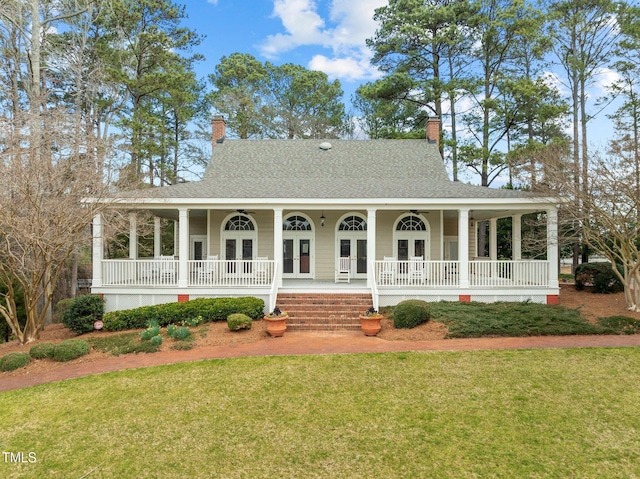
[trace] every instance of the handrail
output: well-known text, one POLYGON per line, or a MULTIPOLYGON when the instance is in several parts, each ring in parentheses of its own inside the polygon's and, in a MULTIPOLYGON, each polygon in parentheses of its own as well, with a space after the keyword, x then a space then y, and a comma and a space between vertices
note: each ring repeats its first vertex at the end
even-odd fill
POLYGON ((269 312, 273 311, 276 306, 277 297, 278 291, 278 287, 277 274, 278 264, 276 261, 273 268, 273 273, 271 289, 269 295, 269 312))
MULTIPOLYGON (((373 279, 371 283, 372 294, 373 308, 377 311, 379 308, 379 292, 377 284, 377 277, 374 273, 373 275, 373 279)), ((372 261, 372 271, 376 272, 375 265, 376 261, 372 261)))

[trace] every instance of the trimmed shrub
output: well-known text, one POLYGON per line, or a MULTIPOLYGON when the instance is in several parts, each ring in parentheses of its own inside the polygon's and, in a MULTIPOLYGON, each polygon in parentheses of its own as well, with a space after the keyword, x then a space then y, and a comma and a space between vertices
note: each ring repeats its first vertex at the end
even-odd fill
POLYGON ((245 314, 255 320, 263 317, 264 311, 264 301, 254 297, 244 297, 240 298, 200 298, 181 303, 169 303, 153 306, 147 306, 133 309, 110 312, 105 314, 103 319, 105 331, 116 331, 130 329, 137 329, 146 327, 148 321, 156 320, 160 327, 165 327, 171 324, 186 324, 201 316, 204 321, 225 321, 230 314, 239 313, 245 314))
POLYGON ((29 354, 25 352, 12 352, 0 358, 0 371, 12 371, 16 369, 24 367, 30 363, 31 359, 29 354))
POLYGON ((162 345, 163 339, 160 335, 155 335, 157 336, 153 336, 150 340, 150 342, 153 346, 158 347, 162 345))
POLYGON ((83 334, 93 330, 95 321, 102 319, 104 312, 104 301, 100 296, 94 295, 83 295, 75 298, 69 307, 64 312, 62 316, 62 321, 67 328, 79 334, 83 334))
POLYGON ((56 361, 64 362, 72 360, 82 356, 88 354, 90 350, 88 343, 84 340, 72 339, 63 341, 55 346, 53 358, 56 361))
POLYGON ((31 347, 29 354, 32 358, 37 359, 53 358, 55 344, 48 342, 37 344, 31 347))
MULTIPOLYGON (((582 263, 576 268, 575 275, 575 286, 577 290, 581 291, 587 286, 593 286, 592 293, 611 293, 623 291, 623 286, 620 280, 613 270, 610 262, 593 262, 591 263, 582 263)), ((622 267, 617 265, 618 271, 622 273, 622 267)))
POLYGON ((227 321, 228 328, 232 331, 237 331, 241 329, 251 329, 252 324, 252 320, 249 316, 239 313, 235 313, 237 314, 232 314, 228 316, 227 321))
POLYGON ((406 300, 399 303, 394 309, 393 315, 394 325, 397 328, 412 328, 427 321, 430 317, 430 306, 426 301, 418 300, 406 300))

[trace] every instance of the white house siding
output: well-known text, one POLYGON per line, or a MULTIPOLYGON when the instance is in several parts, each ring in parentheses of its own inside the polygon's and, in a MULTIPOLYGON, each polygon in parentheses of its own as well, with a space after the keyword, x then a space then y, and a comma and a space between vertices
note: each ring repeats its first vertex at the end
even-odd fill
MULTIPOLYGON (((366 210, 317 210, 283 210, 283 220, 292 215, 301 214, 311 220, 313 231, 312 261, 315 267, 315 278, 321 280, 334 280, 337 250, 337 224, 345 214, 360 214, 366 221, 367 215, 366 210), (326 226, 322 227, 320 217, 324 214, 326 226)), ((398 219, 408 214, 403 210, 378 210, 376 229, 376 260, 381 260, 386 256, 394 256, 394 227, 398 219)), ((273 259, 273 210, 257 210, 250 215, 258 229, 257 255, 273 259)), ((228 210, 210 210, 209 254, 224 256, 221 234, 222 223, 232 214, 228 210)), ((440 212, 435 210, 422 216, 430 226, 430 260, 441 260, 443 226, 440 221, 440 212)), ((206 234, 206 218, 192 218, 190 234, 206 234)), ((445 234, 457 235, 457 219, 446 221, 445 234)), ((375 258, 369 258, 370 262, 375 258)))
MULTIPOLYGON (((257 252, 255 256, 266 257, 273 260, 273 212, 270 210, 256 210, 250 217, 254 222, 258 233, 257 246, 257 252)), ((224 245, 221 244, 221 234, 224 221, 234 214, 230 212, 232 209, 227 210, 210 210, 210 225, 209 248, 210 254, 217 255, 222 259, 224 256, 224 245)))
POLYGON ((190 220, 190 227, 189 225, 190 230, 189 232, 190 236, 205 236, 207 233, 207 222, 206 217, 191 217, 190 220))

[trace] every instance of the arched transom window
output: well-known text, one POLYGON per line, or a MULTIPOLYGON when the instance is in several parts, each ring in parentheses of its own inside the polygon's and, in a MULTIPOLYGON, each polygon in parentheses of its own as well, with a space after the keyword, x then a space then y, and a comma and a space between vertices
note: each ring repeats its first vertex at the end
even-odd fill
POLYGON ((287 218, 283 223, 283 231, 311 231, 312 229, 310 222, 305 218, 301 216, 295 216, 295 215, 287 218))
POLYGON ((396 231, 426 231, 426 227, 424 222, 418 217, 414 216, 406 216, 401 219, 398 223, 396 227, 396 231))
POLYGON ((236 215, 228 220, 225 226, 225 231, 251 231, 255 230, 254 224, 251 219, 245 216, 241 215, 236 215))
POLYGON ((342 221, 339 226, 339 231, 366 231, 367 229, 366 221, 362 218, 354 215, 352 216, 345 217, 342 221))

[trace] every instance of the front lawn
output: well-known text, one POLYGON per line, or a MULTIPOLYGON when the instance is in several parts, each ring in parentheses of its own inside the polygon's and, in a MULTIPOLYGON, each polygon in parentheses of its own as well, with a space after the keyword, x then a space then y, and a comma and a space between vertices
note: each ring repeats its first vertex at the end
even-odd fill
POLYGON ((408 353, 246 358, 189 363, 111 373, 0 393, 0 450, 34 455, 36 462, 0 462, 0 478, 84 477, 93 478, 188 478, 413 477, 454 478, 477 477, 539 477, 624 478, 640 476, 640 348, 609 349, 540 350, 439 353, 408 353))

